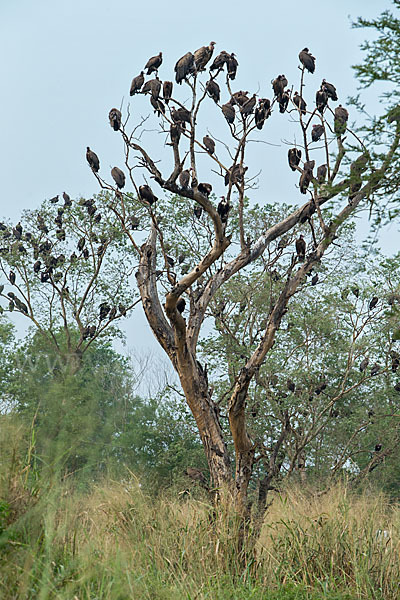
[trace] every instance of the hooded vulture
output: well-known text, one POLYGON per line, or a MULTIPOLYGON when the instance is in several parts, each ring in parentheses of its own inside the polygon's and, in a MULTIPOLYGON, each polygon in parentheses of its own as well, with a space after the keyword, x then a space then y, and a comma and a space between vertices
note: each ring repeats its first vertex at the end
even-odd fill
POLYGON ((69 195, 65 192, 63 192, 64 206, 64 208, 68 208, 68 207, 72 206, 72 202, 69 195))
POLYGON ((222 105, 221 109, 225 118, 229 124, 233 124, 235 117, 235 111, 231 104, 227 103, 223 105, 222 105))
POLYGON ((147 69, 147 75, 149 75, 154 72, 157 72, 159 67, 162 63, 162 52, 159 53, 159 54, 149 59, 146 64, 144 68, 147 69))
POLYGON ((299 95, 297 91, 296 91, 293 98, 293 102, 298 109, 302 115, 306 115, 306 111, 307 105, 304 99, 299 95))
POLYGON ((296 240, 295 248, 296 247, 297 258, 301 261, 304 261, 305 259, 306 247, 306 243, 303 237, 303 235, 299 235, 301 236, 296 240))
POLYGON ((141 199, 142 200, 147 202, 151 205, 159 199, 154 195, 149 185, 146 184, 139 187, 139 195, 141 199))
POLYGON ((203 143, 208 153, 212 155, 215 151, 215 141, 208 135, 207 135, 203 137, 203 143))
POLYGON ((198 185, 198 191, 204 195, 208 197, 212 191, 212 185, 208 183, 204 183, 200 182, 198 185))
POLYGON ((59 195, 58 195, 54 197, 49 200, 50 203, 55 204, 59 201, 59 195))
POLYGON ((207 82, 206 86, 206 90, 209 96, 217 103, 220 101, 220 88, 217 82, 216 81, 211 79, 207 82))
POLYGON ((112 108, 109 113, 109 120, 111 127, 115 130, 113 131, 118 131, 120 128, 121 124, 122 116, 121 112, 117 109, 116 108, 112 108))
POLYGON ((146 82, 146 83, 143 87, 141 93, 145 93, 150 92, 152 96, 154 99, 158 99, 160 95, 161 89, 161 83, 160 81, 157 77, 153 79, 146 82))
POLYGON ((178 144, 180 139, 181 133, 181 128, 178 122, 173 124, 171 124, 170 129, 170 135, 172 144, 178 144))
POLYGON ((263 100, 259 99, 259 104, 257 108, 255 110, 255 121, 256 127, 260 130, 261 130, 264 124, 266 117, 266 111, 262 104, 261 103, 262 101, 263 100))
POLYGON ((228 75, 229 79, 233 80, 235 79, 238 65, 238 62, 236 58, 234 53, 231 53, 227 61, 227 67, 228 75))
POLYGON ((240 108, 240 111, 243 117, 247 117, 249 115, 253 113, 254 107, 256 103, 256 94, 253 94, 253 96, 247 100, 245 102, 240 108))
POLYGON ((323 165, 318 166, 317 171, 317 179, 319 184, 321 184, 325 181, 327 173, 327 165, 325 164, 321 164, 323 165))
POLYGON ((189 185, 190 179, 190 171, 187 169, 181 172, 179 176, 179 181, 180 185, 183 189, 187 189, 189 185))
POLYGON ((99 159, 97 155, 89 148, 91 147, 87 147, 86 156, 87 161, 93 172, 98 172, 100 167, 99 159))
POLYGON ((16 279, 16 274, 11 270, 9 274, 9 280, 12 285, 15 285, 16 279))
POLYGON ((229 203, 225 198, 225 196, 222 196, 217 208, 217 211, 221 219, 222 223, 226 223, 228 218, 228 216, 230 209, 231 208, 229 203))
POLYGON ((113 167, 111 171, 112 178, 113 178, 118 188, 121 189, 125 186, 125 175, 122 170, 117 167, 113 167))
POLYGON ((369 361, 368 357, 365 357, 360 364, 360 368, 359 366, 360 372, 361 372, 365 371, 369 363, 369 361))
POLYGON ((194 63, 194 56, 190 51, 178 60, 174 68, 176 75, 175 80, 179 84, 190 74, 194 73, 195 68, 194 63))
POLYGON ((364 153, 357 158, 350 166, 350 177, 349 198, 350 202, 353 199, 357 192, 361 189, 362 183, 361 177, 362 173, 366 170, 368 162, 368 155, 364 153))
POLYGON ((304 169, 300 178, 299 184, 300 190, 302 194, 306 194, 306 192, 311 181, 313 177, 313 169, 315 165, 315 161, 314 160, 312 161, 308 161, 304 163, 304 169))
POLYGON ((315 57, 311 55, 308 48, 304 48, 299 54, 299 59, 302 64, 310 73, 314 73, 315 69, 315 57))
POLYGON ((333 84, 329 83, 324 79, 323 78, 321 86, 321 90, 325 92, 327 94, 328 98, 332 99, 332 100, 337 102, 338 98, 335 86, 333 84))
POLYGON ((290 93, 288 89, 278 98, 279 108, 280 113, 284 114, 286 110, 289 102, 290 97, 290 93))
POLYGON ((229 185, 230 181, 233 184, 241 182, 243 182, 244 176, 248 168, 249 167, 244 167, 238 164, 236 164, 231 167, 225 174, 225 186, 229 185))
POLYGON ((221 53, 216 56, 210 68, 210 72, 211 71, 223 68, 223 67, 228 61, 230 56, 228 52, 224 51, 221 52, 221 53))
POLYGON ((144 83, 144 71, 140 71, 142 72, 137 76, 133 78, 130 89, 130 96, 133 96, 134 94, 139 93, 144 83))
POLYGON ((194 214, 195 217, 199 219, 200 219, 202 215, 203 209, 200 205, 196 205, 193 210, 194 214))
POLYGON ((315 142, 319 141, 322 136, 324 133, 324 126, 321 124, 314 124, 312 128, 312 134, 311 132, 312 141, 315 142))
POLYGON ((323 113, 325 108, 326 108, 328 101, 328 96, 326 92, 322 89, 321 89, 316 92, 316 103, 317 109, 322 115, 323 113))
POLYGON ((286 86, 287 86, 288 82, 287 77, 286 79, 285 75, 281 74, 276 77, 272 82, 272 86, 274 93, 275 96, 279 99, 282 95, 286 86))
POLYGON ((155 99, 152 95, 150 98, 150 102, 154 109, 154 112, 157 114, 158 118, 161 114, 165 115, 165 106, 162 101, 158 98, 159 99, 155 99))
POLYGON ((197 72, 205 70, 204 68, 211 58, 214 50, 215 42, 212 41, 208 46, 204 46, 200 48, 194 52, 194 61, 197 72))
POLYGON ((346 132, 347 123, 349 115, 348 111, 340 104, 335 110, 334 126, 334 130, 337 135, 342 135, 346 132))
POLYGON ((185 122, 191 123, 191 114, 189 110, 183 107, 178 108, 177 111, 173 106, 171 110, 171 114, 172 120, 176 123, 182 124, 185 122))
POLYGON ((174 84, 170 81, 164 81, 163 84, 163 97, 167 105, 172 95, 173 85, 174 84))
POLYGON ((369 310, 371 310, 376 307, 377 303, 378 305, 379 298, 376 296, 374 296, 371 300, 369 304, 369 310))
POLYGON ((296 168, 300 163, 302 153, 300 149, 294 148, 290 148, 288 151, 288 159, 289 165, 292 170, 292 171, 296 171, 296 168))

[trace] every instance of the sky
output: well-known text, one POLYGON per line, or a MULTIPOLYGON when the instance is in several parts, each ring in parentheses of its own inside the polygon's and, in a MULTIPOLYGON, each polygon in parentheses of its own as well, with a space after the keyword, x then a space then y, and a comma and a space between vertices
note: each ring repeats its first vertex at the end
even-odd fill
MULTIPOLYGON (((124 0, 34 0, 0 0, 0 76, 2 83, 0 106, 2 118, 0 141, 0 164, 2 184, 0 216, 17 221, 22 210, 36 207, 45 199, 66 191, 74 198, 91 195, 99 190, 84 156, 88 145, 96 151, 104 168, 122 164, 122 142, 109 126, 107 116, 110 108, 128 104, 131 78, 140 72, 149 57, 163 50, 164 60, 160 73, 160 78, 171 79, 174 63, 182 55, 214 40, 217 53, 224 49, 236 52, 239 64, 236 88, 271 94, 270 82, 278 73, 285 73, 290 82, 298 79, 298 52, 307 45, 317 59, 316 78, 306 81, 312 101, 323 77, 336 84, 341 100, 356 93, 357 84, 350 66, 363 59, 358 45, 366 38, 366 31, 351 29, 351 21, 360 16, 371 18, 393 5, 387 0, 337 0, 333 2, 269 2, 257 0, 250 3, 203 0, 197 3, 124 0)), ((286 147, 279 119, 273 119, 265 138, 271 145, 253 144, 251 157, 255 172, 262 171, 258 190, 254 192, 257 201, 299 202, 303 200, 295 188, 295 182, 287 177, 286 147)), ((125 326, 128 338, 128 348, 158 349, 138 310, 125 326)), ((212 128, 217 121, 217 109, 210 99, 210 107, 204 118, 204 128, 212 128)), ((159 138, 149 131, 145 139, 155 156, 160 152, 159 138)), ((381 241, 386 252, 395 252, 394 229, 381 241)), ((139 98, 137 117, 150 113, 146 98, 139 98)), ((371 96, 373 109, 380 110, 376 98, 371 96)), ((361 223, 361 233, 367 224, 361 223)))

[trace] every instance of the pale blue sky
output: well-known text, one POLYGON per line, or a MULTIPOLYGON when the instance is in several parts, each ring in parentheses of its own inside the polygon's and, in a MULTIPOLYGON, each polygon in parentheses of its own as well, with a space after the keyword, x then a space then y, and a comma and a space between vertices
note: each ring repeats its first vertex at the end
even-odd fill
MULTIPOLYGON (((311 102, 323 76, 337 86, 341 101, 357 91, 351 65, 361 60, 359 45, 367 33, 350 29, 350 21, 358 16, 373 17, 393 5, 387 0, 337 0, 333 2, 266 1, 240 2, 223 2, 207 0, 200 2, 138 2, 134 0, 0 0, 0 75, 1 81, 0 110, 1 114, 0 157, 2 189, 0 207, 0 215, 17 220, 22 209, 36 207, 41 201, 65 190, 73 197, 92 194, 99 190, 84 157, 87 144, 96 150, 104 167, 122 163, 121 139, 109 127, 107 117, 109 109, 120 104, 123 97, 128 101, 130 81, 143 67, 148 58, 162 50, 165 55, 160 78, 170 78, 173 66, 179 57, 214 39, 217 43, 216 51, 235 51, 240 64, 235 88, 253 90, 258 88, 270 96, 270 80, 280 73, 285 73, 290 81, 298 78, 298 52, 307 45, 318 60, 315 79, 308 81, 311 102)), ((301 198, 288 174, 286 159, 287 147, 281 144, 281 120, 273 118, 266 138, 279 146, 273 148, 255 143, 253 153, 256 169, 264 169, 256 199, 273 201, 300 202, 301 198)), ((139 318, 128 326, 130 346, 135 340, 134 329, 141 333, 144 344, 152 345, 139 318)), ((157 154, 157 142, 149 138, 150 148, 157 154)), ((147 105, 141 104, 140 111, 147 110, 147 105)), ((215 118, 210 111, 210 124, 215 118)), ((386 249, 393 249, 390 242, 386 249)))

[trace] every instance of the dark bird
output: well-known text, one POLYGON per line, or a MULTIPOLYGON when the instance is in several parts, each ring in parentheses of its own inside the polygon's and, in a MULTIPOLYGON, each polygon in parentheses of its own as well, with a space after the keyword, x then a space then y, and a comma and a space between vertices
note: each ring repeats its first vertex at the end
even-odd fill
POLYGON ((109 113, 109 120, 110 124, 114 131, 118 131, 119 130, 121 125, 122 115, 120 111, 116 108, 112 108, 109 113))
POLYGON ((49 200, 50 203, 55 204, 59 201, 59 197, 58 195, 54 197, 49 200))
POLYGON ((161 83, 159 79, 157 77, 146 82, 141 91, 141 93, 146 93, 150 92, 152 97, 156 100, 159 98, 161 90, 161 83))
POLYGON ((6 225, 5 224, 0 222, 0 231, 6 231, 7 229, 6 225))
POLYGON ((121 316, 126 316, 127 312, 127 311, 126 307, 122 304, 119 304, 118 308, 121 316))
POLYGON ((186 170, 184 170, 180 173, 179 180, 180 185, 183 189, 187 189, 189 185, 190 179, 190 172, 187 168, 186 170))
POLYGON ((296 387, 294 383, 291 379, 288 379, 287 382, 287 389, 291 392, 295 392, 296 387))
POLYGON ((238 66, 238 62, 236 58, 234 53, 231 53, 227 61, 227 70, 229 79, 233 80, 235 79, 238 66))
POLYGON ((86 261, 89 257, 89 250, 86 248, 84 248, 82 254, 83 257, 86 261))
POLYGON ((367 169, 368 163, 368 155, 365 153, 363 153, 351 164, 350 169, 350 175, 349 198, 350 202, 354 198, 357 192, 361 189, 362 183, 361 174, 367 169))
POLYGON ((224 181, 226 186, 231 182, 233 184, 238 183, 242 183, 244 179, 244 176, 248 168, 241 165, 235 164, 225 173, 225 177, 224 181))
POLYGON ((382 444, 378 443, 375 446, 374 451, 376 452, 380 452, 382 449, 382 444))
POLYGON ((329 83, 324 79, 323 78, 321 86, 321 90, 325 92, 327 94, 328 98, 332 99, 332 100, 337 102, 338 98, 335 86, 333 84, 329 83))
POLYGON ((175 266, 175 262, 173 258, 167 255, 166 258, 167 263, 169 267, 173 268, 175 266))
POLYGON ((68 208, 68 207, 72 206, 72 202, 70 196, 65 192, 63 192, 64 206, 64 208, 68 208))
POLYGON ((397 382, 394 386, 394 390, 397 392, 400 392, 400 382, 397 382))
POLYGON ((202 71, 211 58, 214 50, 215 42, 212 41, 208 46, 204 46, 200 48, 194 52, 194 60, 196 71, 202 71))
POLYGON ((194 216, 199 219, 200 219, 202 215, 203 210, 201 206, 199 205, 195 205, 194 210, 193 208, 194 216))
POLYGON ((41 262, 42 261, 38 260, 34 263, 33 269, 36 274, 39 273, 41 266, 41 262))
POLYGON ((392 360, 391 365, 391 369, 394 374, 397 370, 400 364, 400 356, 394 353, 393 352, 391 358, 392 360))
POLYGON ((299 59, 302 64, 310 73, 314 73, 315 69, 315 57, 311 55, 308 48, 304 48, 299 54, 299 59))
POLYGON ((340 104, 335 110, 334 117, 335 115, 334 122, 334 130, 337 135, 342 135, 345 133, 349 116, 348 111, 340 104))
POLYGON ((210 68, 210 72, 211 71, 223 68, 223 67, 228 61, 230 56, 228 52, 224 51, 221 52, 221 53, 216 56, 210 68))
POLYGON ((175 78, 177 83, 179 84, 189 75, 193 73, 195 69, 194 60, 194 56, 190 51, 178 60, 174 68, 176 74, 175 78))
POLYGON ((305 259, 306 247, 306 243, 303 237, 303 235, 300 235, 300 236, 296 241, 295 245, 296 249, 297 257, 300 261, 304 261, 305 259))
POLYGON ((158 69, 162 63, 162 52, 159 53, 159 54, 149 59, 146 64, 144 68, 147 69, 147 75, 149 75, 153 73, 158 71, 158 69))
POLYGON ((9 280, 11 284, 11 285, 15 285, 16 279, 16 273, 11 270, 9 273, 9 280))
POLYGON ((181 129, 180 124, 173 123, 170 127, 170 135, 172 144, 178 144, 180 139, 181 133, 181 129))
POLYGON ((206 90, 209 96, 217 103, 220 101, 220 88, 217 82, 216 81, 211 79, 206 84, 206 90))
POLYGON ((171 97, 172 96, 173 84, 171 81, 164 81, 163 84, 163 97, 164 101, 168 104, 171 97))
POLYGON ((201 181, 198 185, 198 191, 209 198, 210 193, 211 195, 212 189, 212 185, 208 183, 202 183, 201 181))
POLYGON ((254 107, 256 103, 256 94, 252 94, 254 95, 246 101, 240 109, 240 111, 243 117, 247 117, 249 115, 253 113, 254 107))
POLYGON ((183 298, 179 298, 176 305, 176 308, 179 313, 182 314, 185 308, 186 303, 184 299, 183 298))
POLYGON ((110 312, 109 315, 109 319, 111 320, 115 318, 116 317, 117 309, 116 307, 112 307, 110 312))
POLYGON ((99 212, 94 218, 94 222, 99 223, 101 220, 102 216, 99 212))
POLYGON ((311 135, 312 137, 312 141, 315 142, 319 141, 322 136, 324 133, 324 126, 321 124, 314 124, 312 127, 312 131, 311 135))
POLYGON ((235 111, 231 104, 227 103, 223 105, 222 105, 221 109, 225 118, 229 124, 233 124, 235 117, 235 111))
POLYGON ((364 372, 366 369, 369 363, 369 358, 367 357, 365 357, 360 364, 360 368, 359 366, 360 372, 364 372))
POLYGON ((328 96, 326 92, 322 89, 321 89, 316 92, 316 103, 317 109, 322 115, 328 103, 328 96))
POLYGON ((296 168, 300 163, 302 153, 300 149, 294 148, 290 148, 288 151, 288 161, 289 165, 292 170, 292 171, 296 171, 296 168))
POLYGON ((191 123, 191 114, 189 110, 183 107, 181 107, 177 110, 173 107, 171 110, 171 114, 172 120, 176 123, 182 124, 185 122, 191 123))
POLYGON ((65 241, 66 237, 66 235, 65 230, 61 228, 61 229, 56 230, 56 235, 57 239, 61 241, 65 241))
POLYGON ((154 195, 149 185, 146 184, 139 187, 139 195, 141 199, 142 200, 147 202, 151 205, 159 199, 154 195))
POLYGON ((318 283, 319 277, 318 273, 313 276, 311 281, 311 285, 314 286, 318 283))
POLYGON ((287 91, 284 91, 282 95, 278 98, 279 110, 281 114, 285 113, 286 110, 290 99, 290 93, 287 89, 287 91))
POLYGON ((229 203, 225 198, 225 196, 222 196, 217 208, 217 211, 221 219, 222 223, 226 223, 228 218, 228 216, 230 209, 231 208, 229 203))
POLYGON ((275 96, 279 99, 282 95, 286 86, 287 86, 288 82, 287 78, 282 74, 283 75, 278 75, 272 82, 272 86, 274 93, 275 96))
POLYGON ((132 96, 137 93, 139 93, 144 83, 144 71, 141 71, 141 72, 138 76, 134 77, 131 83, 130 92, 130 96, 132 96))
POLYGON ((111 308, 109 304, 105 302, 99 305, 100 313, 99 317, 100 321, 104 320, 110 312, 111 308))
POLYGON ((203 137, 203 143, 207 151, 210 155, 214 154, 215 150, 215 141, 208 135, 207 135, 203 137))
POLYGON ((87 213, 91 216, 93 216, 95 213, 97 209, 97 207, 91 204, 87 206, 87 213))
POLYGON ((304 163, 304 169, 300 178, 299 184, 300 190, 302 194, 305 194, 313 177, 313 169, 315 165, 315 161, 309 161, 304 163))
POLYGON ((372 366, 371 371, 371 376, 374 376, 379 373, 380 369, 380 365, 377 363, 376 363, 372 366))
POLYGON ((296 91, 293 98, 293 102, 303 116, 304 114, 305 116, 306 112, 307 105, 303 98, 299 95, 297 91, 296 91))
POLYGON ((99 159, 97 155, 89 148, 91 147, 87 147, 86 156, 87 161, 93 172, 98 172, 100 167, 99 159))
POLYGON ((118 188, 121 189, 125 186, 125 175, 122 170, 117 167, 113 167, 111 171, 112 178, 113 178, 118 188))
POLYGON ((321 184, 325 181, 327 173, 327 165, 325 164, 321 164, 323 165, 318 166, 317 171, 317 179, 319 184, 321 184))
POLYGON ((369 310, 373 310, 376 306, 378 304, 379 298, 376 296, 374 296, 371 300, 369 304, 369 310))

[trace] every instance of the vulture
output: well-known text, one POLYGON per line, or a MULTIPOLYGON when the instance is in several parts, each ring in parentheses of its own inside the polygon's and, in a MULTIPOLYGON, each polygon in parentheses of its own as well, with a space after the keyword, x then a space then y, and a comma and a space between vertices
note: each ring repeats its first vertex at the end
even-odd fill
POLYGON ((360 372, 361 372, 365 371, 369 363, 369 358, 367 357, 365 357, 360 364, 360 368, 359 366, 360 372))
POLYGON ((306 247, 306 243, 303 237, 303 235, 300 235, 300 236, 296 241, 295 245, 296 249, 297 257, 300 261, 304 261, 305 259, 306 247))
POLYGON ((210 68, 210 72, 211 71, 223 68, 223 67, 228 61, 230 56, 228 52, 224 51, 221 52, 221 53, 216 56, 210 68))
POLYGON ((109 319, 111 320, 115 318, 116 316, 117 311, 116 307, 112 307, 110 312, 109 315, 109 319))
POLYGON ((204 195, 208 197, 212 191, 212 185, 208 183, 199 183, 198 186, 198 191, 204 195))
POLYGON ((87 260, 89 257, 89 250, 86 248, 84 249, 82 254, 84 259, 87 260))
POLYGON ((33 269, 35 274, 39 273, 41 266, 41 262, 42 261, 38 260, 34 263, 33 269))
POLYGON ((296 387, 293 381, 289 379, 287 381, 287 389, 291 392, 295 392, 296 387))
POLYGON ((325 164, 321 164, 317 169, 317 179, 319 184, 321 184, 325 181, 327 173, 327 165, 325 164))
POLYGON ((117 167, 113 167, 111 171, 112 178, 113 178, 118 188, 121 189, 125 186, 125 175, 122 170, 117 167))
POLYGON ((293 102, 298 109, 302 115, 306 115, 306 107, 307 107, 306 103, 303 98, 299 95, 297 91, 296 91, 293 98, 293 102))
POLYGON ((209 80, 206 85, 206 90, 209 96, 217 103, 220 101, 220 88, 218 84, 215 80, 209 80))
POLYGON ((121 125, 122 115, 120 111, 116 108, 112 108, 109 113, 109 120, 110 124, 114 131, 118 131, 119 130, 121 125))
MULTIPOLYGON (((263 106, 260 104, 259 105, 255 110, 255 121, 256 127, 260 130, 261 130, 264 124, 266 117, 266 112, 263 106)), ((261 103, 261 99, 259 99, 259 103, 260 103, 261 103)))
POLYGON ((223 105, 222 105, 221 109, 225 118, 229 124, 233 124, 235 117, 235 111, 231 104, 227 103, 223 105))
POLYGON ((283 93, 278 99, 279 106, 279 110, 281 114, 285 113, 286 110, 289 102, 290 97, 290 93, 288 90, 284 92, 283 93))
POLYGON ((348 111, 340 105, 335 109, 334 118, 334 130, 337 135, 342 135, 346 132, 347 123, 349 115, 348 111))
POLYGON ((231 53, 227 61, 227 66, 228 76, 231 80, 235 80, 238 64, 238 62, 236 58, 234 53, 231 53))
POLYGON ((93 216, 95 213, 97 209, 97 207, 93 205, 89 205, 87 208, 87 214, 88 212, 89 216, 93 216))
POLYGON ((183 189, 187 189, 189 185, 190 179, 190 172, 187 168, 186 170, 184 170, 180 173, 179 180, 180 185, 183 189))
POLYGON ((5 224, 0 222, 0 231, 6 231, 7 229, 6 225, 5 224))
POLYGON ((157 100, 159 97, 161 90, 161 83, 159 79, 157 77, 146 82, 141 91, 141 93, 146 93, 150 92, 152 97, 157 100))
POLYGON ((240 91, 233 93, 231 99, 228 103, 232 106, 237 105, 242 106, 249 100, 248 93, 250 92, 241 90, 240 91))
POLYGON ((337 102, 338 98, 335 86, 333 84, 329 83, 324 79, 323 78, 321 86, 321 90, 327 94, 328 98, 332 99, 332 100, 337 102))
POLYGON ((316 106, 318 111, 322 114, 323 114, 325 108, 326 108, 328 101, 328 96, 326 92, 322 89, 321 89, 316 92, 316 106))
POLYGON ((201 218, 203 210, 201 206, 200 205, 196 205, 193 210, 194 214, 195 217, 199 219, 201 218))
POLYGON ((176 308, 179 313, 182 314, 185 308, 186 303, 184 299, 183 298, 179 298, 176 305, 176 308))
POLYGON ((299 186, 302 194, 306 194, 306 192, 311 181, 313 177, 313 169, 315 165, 315 161, 309 161, 304 163, 304 169, 300 178, 299 186))
POLYGON ((108 303, 104 302, 99 306, 100 312, 100 316, 99 314, 100 321, 104 320, 110 312, 111 308, 108 303))
POLYGON ((99 212, 94 218, 94 220, 97 224, 98 223, 101 221, 102 216, 99 212))
POLYGON ((191 114, 189 110, 183 107, 181 107, 177 110, 173 107, 171 110, 171 114, 172 120, 176 123, 182 124, 182 123, 186 122, 191 123, 191 114))
POLYGON ((300 149, 294 148, 290 148, 288 151, 288 159, 289 165, 292 170, 292 171, 296 171, 296 167, 299 165, 301 158, 302 153, 300 149))
POLYGON ((214 50, 215 42, 212 41, 208 46, 204 46, 200 48, 194 52, 194 59, 195 67, 197 72, 205 70, 205 67, 211 58, 214 50))
POLYGON ((249 167, 243 167, 240 165, 236 164, 231 167, 225 174, 225 185, 229 185, 229 181, 233 184, 241 182, 243 182, 244 175, 248 168, 249 167))
POLYGON ((190 51, 178 60, 174 68, 176 75, 175 79, 179 85, 188 75, 193 73, 195 68, 194 63, 194 56, 190 51))
POLYGON ((119 304, 118 308, 121 316, 126 316, 127 312, 127 311, 126 307, 122 304, 119 304))
POLYGON ((87 161, 93 172, 98 172, 100 167, 99 159, 97 155, 89 148, 91 147, 87 147, 86 156, 87 161))
POLYGON ((172 268, 175 266, 175 262, 173 258, 167 255, 166 258, 167 265, 172 268))
POLYGON ((150 101, 154 109, 154 112, 158 114, 156 115, 160 118, 161 114, 165 115, 165 107, 163 103, 160 99, 156 99, 152 96, 151 95, 150 101))
POLYGON ((226 223, 228 218, 228 214, 231 208, 229 203, 225 198, 225 196, 222 196, 217 208, 217 211, 221 219, 222 223, 226 223))
POLYGON ((282 74, 283 75, 278 75, 272 82, 272 86, 274 93, 275 96, 279 99, 282 95, 284 92, 285 87, 287 86, 288 82, 287 78, 282 74))
POLYGON ((377 305, 379 300, 377 296, 374 296, 371 300, 369 304, 369 310, 373 310, 376 306, 377 305))
POLYGON ((372 366, 371 371, 371 376, 374 376, 378 374, 380 370, 380 365, 377 363, 376 363, 372 366))
POLYGON ((378 443, 375 446, 374 451, 376 452, 380 452, 382 449, 382 444, 378 443))
POLYGON ((146 184, 139 187, 139 193, 140 199, 147 202, 151 205, 159 199, 154 195, 149 185, 146 184))
POLYGON ((64 208, 68 208, 68 207, 72 206, 72 202, 69 195, 65 192, 63 192, 64 206, 64 208))
POLYGON ((59 197, 58 195, 54 197, 49 200, 50 203, 55 204, 59 201, 59 197))
POLYGON ((397 370, 400 364, 400 357, 397 355, 393 353, 391 359, 392 357, 391 369, 394 374, 397 370))
POLYGON ((354 294, 356 298, 359 298, 359 293, 360 291, 358 287, 352 287, 351 290, 353 294, 354 294))
POLYGON ((208 153, 212 155, 215 151, 215 141, 209 136, 207 135, 203 137, 203 143, 208 153))
POLYGON ((153 73, 158 71, 158 69, 162 63, 162 52, 159 53, 159 54, 155 56, 150 58, 147 62, 144 68, 147 69, 147 75, 149 75, 153 73))
POLYGON ((394 387, 394 389, 396 392, 400 392, 400 382, 397 382, 394 387))
POLYGON ((134 94, 139 93, 144 83, 144 71, 140 71, 142 72, 137 76, 133 78, 130 89, 130 96, 133 96, 134 94))
POLYGON ((13 233, 14 237, 18 240, 21 240, 22 238, 22 233, 16 228, 13 229, 13 233))
POLYGON ((324 126, 321 124, 314 124, 312 128, 312 132, 311 137, 312 135, 312 141, 315 142, 319 141, 322 136, 324 133, 324 126))
POLYGON ((171 124, 170 129, 170 135, 172 144, 178 144, 180 139, 181 133, 181 128, 179 123, 177 124, 173 123, 175 124, 171 124))
POLYGON ((256 103, 256 94, 252 94, 254 95, 244 103, 240 108, 241 113, 243 117, 247 117, 248 115, 252 114, 254 107, 256 103))
POLYGON ((349 198, 350 202, 353 199, 357 192, 361 189, 362 183, 361 177, 362 173, 366 170, 368 162, 368 155, 364 153, 357 158, 350 166, 350 177, 349 198))
POLYGON ((320 275, 316 274, 312 277, 311 284, 313 286, 314 286, 318 283, 319 277, 319 276, 320 275))
POLYGON ((164 101, 168 104, 169 101, 172 95, 173 85, 174 84, 170 81, 164 81, 163 84, 163 95, 164 101))
POLYGON ((299 54, 299 59, 302 64, 307 70, 308 72, 313 73, 314 73, 315 69, 315 57, 310 53, 308 48, 304 48, 299 54))
POLYGON ((56 230, 56 236, 59 241, 65 241, 66 238, 66 234, 64 229, 60 229, 56 230))
POLYGON ((16 274, 11 270, 9 274, 9 280, 11 284, 11 285, 15 285, 16 279, 16 274))
POLYGON ((181 264, 183 263, 186 257, 186 255, 184 254, 182 254, 178 256, 178 263, 181 264))

